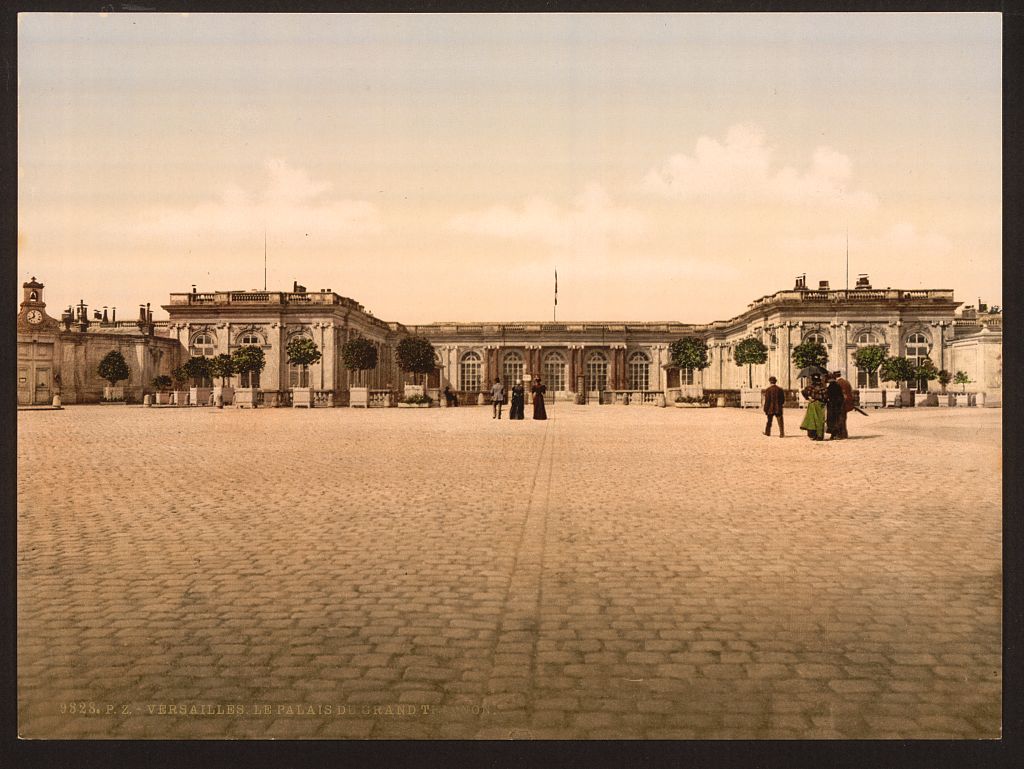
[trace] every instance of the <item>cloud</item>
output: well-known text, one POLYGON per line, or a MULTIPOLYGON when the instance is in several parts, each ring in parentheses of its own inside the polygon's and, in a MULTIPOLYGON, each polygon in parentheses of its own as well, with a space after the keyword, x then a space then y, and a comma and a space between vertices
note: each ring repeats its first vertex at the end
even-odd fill
POLYGON ((122 222, 116 226, 122 231, 148 237, 178 237, 184 239, 191 235, 203 238, 225 239, 248 238, 267 230, 277 238, 298 239, 308 234, 319 239, 336 239, 379 234, 383 230, 381 213, 375 205, 365 201, 333 198, 328 195, 333 186, 330 182, 313 180, 307 171, 291 166, 282 159, 270 159, 265 164, 267 180, 262 190, 251 191, 234 184, 223 187, 215 197, 189 207, 164 206, 144 209, 136 223, 122 222))
POLYGON ((586 253, 599 256, 608 252, 613 243, 626 242, 645 237, 650 229, 647 216, 632 208, 615 205, 605 189, 600 184, 590 184, 565 208, 543 197, 535 196, 527 199, 518 207, 501 204, 480 210, 458 214, 450 220, 450 227, 458 232, 494 238, 528 240, 542 244, 557 253, 586 253))
POLYGON ((676 154, 646 174, 640 186, 645 192, 668 198, 709 203, 735 203, 740 202, 778 204, 794 206, 833 207, 873 211, 879 203, 875 195, 852 187, 853 163, 849 157, 823 145, 815 149, 806 168, 801 170, 788 166, 776 168, 773 160, 774 150, 767 144, 762 130, 756 126, 743 124, 731 126, 723 142, 703 135, 698 139, 692 155, 676 154))

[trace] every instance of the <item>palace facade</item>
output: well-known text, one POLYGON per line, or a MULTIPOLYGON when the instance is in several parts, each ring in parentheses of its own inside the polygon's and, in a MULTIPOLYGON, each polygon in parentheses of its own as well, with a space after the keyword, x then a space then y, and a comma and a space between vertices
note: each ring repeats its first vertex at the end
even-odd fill
POLYGON ((292 291, 224 291, 171 293, 167 321, 153 323, 145 307, 140 308, 140 320, 126 323, 101 319, 90 326, 84 307, 66 309, 61 324, 47 317, 44 327, 27 322, 30 292, 43 290, 26 282, 26 300, 19 315, 19 397, 38 398, 40 377, 69 372, 62 383, 66 403, 99 399, 103 384, 94 367, 111 346, 129 349, 136 364, 127 390, 140 399, 153 375, 168 373, 190 356, 229 354, 242 345, 259 345, 268 363, 260 376, 233 378, 236 386, 261 388, 269 405, 287 403, 291 388, 312 387, 324 405, 347 405, 351 386, 360 385, 379 393, 395 394, 410 377, 397 369, 393 349, 407 335, 424 335, 436 348, 436 368, 426 383, 434 396, 446 385, 471 402, 498 376, 509 386, 514 380, 542 377, 555 398, 592 403, 656 403, 659 396, 694 395, 704 391, 766 386, 771 375, 786 389, 798 388, 797 372, 791 361, 792 348, 809 338, 822 342, 828 351, 830 368, 842 370, 858 388, 878 387, 877 375, 857 370, 853 356, 858 347, 880 343, 895 355, 919 361, 928 356, 939 369, 966 372, 988 405, 1001 404, 1002 316, 998 308, 961 306, 950 289, 909 290, 873 288, 863 275, 854 289, 831 289, 824 280, 812 290, 801 275, 792 288, 758 298, 733 318, 710 323, 603 321, 529 322, 443 322, 412 326, 378 319, 356 301, 325 289, 310 291, 295 283, 292 291), (709 347, 709 366, 701 371, 674 369, 669 359, 669 344, 688 335, 703 339, 709 347), (378 368, 355 375, 341 365, 343 343, 357 335, 378 347, 378 368), (305 371, 287 362, 287 342, 300 335, 314 340, 324 357, 305 371), (737 343, 753 335, 769 349, 766 364, 737 366, 732 355, 737 343), (34 362, 48 360, 39 346, 41 332, 49 333, 57 366, 36 366, 34 362))

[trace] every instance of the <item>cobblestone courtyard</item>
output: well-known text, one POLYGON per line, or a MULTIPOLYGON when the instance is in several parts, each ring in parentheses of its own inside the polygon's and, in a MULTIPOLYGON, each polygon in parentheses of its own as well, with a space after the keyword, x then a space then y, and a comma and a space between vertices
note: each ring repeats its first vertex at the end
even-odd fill
POLYGON ((19 729, 25 737, 594 738, 979 738, 1000 734, 1001 633, 1000 410, 917 409, 850 417, 851 441, 811 444, 797 428, 798 412, 786 412, 790 438, 764 437, 760 412, 581 406, 558 403, 549 422, 495 422, 487 409, 255 411, 91 406, 18 414, 19 729))

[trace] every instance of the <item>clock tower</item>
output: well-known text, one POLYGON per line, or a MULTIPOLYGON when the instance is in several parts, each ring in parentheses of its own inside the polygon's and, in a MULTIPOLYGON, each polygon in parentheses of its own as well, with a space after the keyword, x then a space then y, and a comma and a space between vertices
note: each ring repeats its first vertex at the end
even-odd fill
POLYGON ((20 306, 17 325, 19 332, 54 332, 59 330, 59 322, 46 314, 45 310, 46 306, 42 296, 44 285, 38 282, 33 275, 31 280, 23 284, 23 300, 20 306))

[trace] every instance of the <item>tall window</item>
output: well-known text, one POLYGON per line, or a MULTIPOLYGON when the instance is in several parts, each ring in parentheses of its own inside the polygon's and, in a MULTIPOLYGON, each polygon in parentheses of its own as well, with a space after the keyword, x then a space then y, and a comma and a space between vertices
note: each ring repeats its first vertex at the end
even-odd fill
MULTIPOLYGON (((252 372, 244 372, 240 374, 240 386, 244 388, 250 387, 255 388, 260 388, 260 372, 254 371, 252 372)), ((252 332, 246 332, 240 336, 238 341, 240 346, 255 346, 262 347, 263 342, 260 336, 252 332)))
POLYGON ((524 363, 523 356, 518 352, 514 351, 506 354, 504 358, 502 372, 504 385, 508 390, 515 384, 521 381, 524 373, 524 363))
MULTIPOLYGON (((909 361, 915 365, 919 365, 928 356, 930 351, 927 339, 922 333, 916 333, 909 336, 906 341, 905 349, 906 351, 905 356, 909 361)), ((927 390, 927 380, 911 380, 907 383, 909 387, 916 387, 919 391, 923 392, 927 390)))
POLYGON ((308 368, 304 372, 302 366, 288 363, 288 374, 289 386, 293 388, 297 387, 302 388, 309 387, 309 373, 308 368))
POLYGON ((566 391, 566 361, 564 356, 558 352, 549 352, 544 359, 542 369, 542 377, 549 390, 556 392, 566 391))
MULTIPOLYGON (((857 384, 858 388, 875 388, 879 387, 879 382, 878 371, 870 372, 858 367, 857 380, 857 384)), ((862 332, 857 337, 855 341, 858 348, 868 346, 877 345, 881 343, 881 339, 874 332, 862 332)))
POLYGON ((585 377, 586 389, 589 391, 602 391, 606 389, 608 374, 608 359, 603 353, 593 352, 587 360, 585 367, 585 377))
POLYGON ((472 392, 480 390, 481 381, 481 358, 478 353, 470 351, 464 354, 460 361, 460 368, 459 373, 460 387, 462 390, 472 392))
POLYGON ((649 389, 650 365, 650 358, 643 352, 637 351, 630 356, 627 362, 627 389, 634 390, 641 390, 645 391, 649 389))
POLYGON ((212 357, 214 354, 215 346, 213 336, 208 333, 200 333, 194 337, 190 352, 191 355, 197 357, 201 356, 212 357))
POLYGON ((695 378, 695 370, 691 368, 684 368, 679 370, 680 380, 680 385, 693 385, 695 378))

